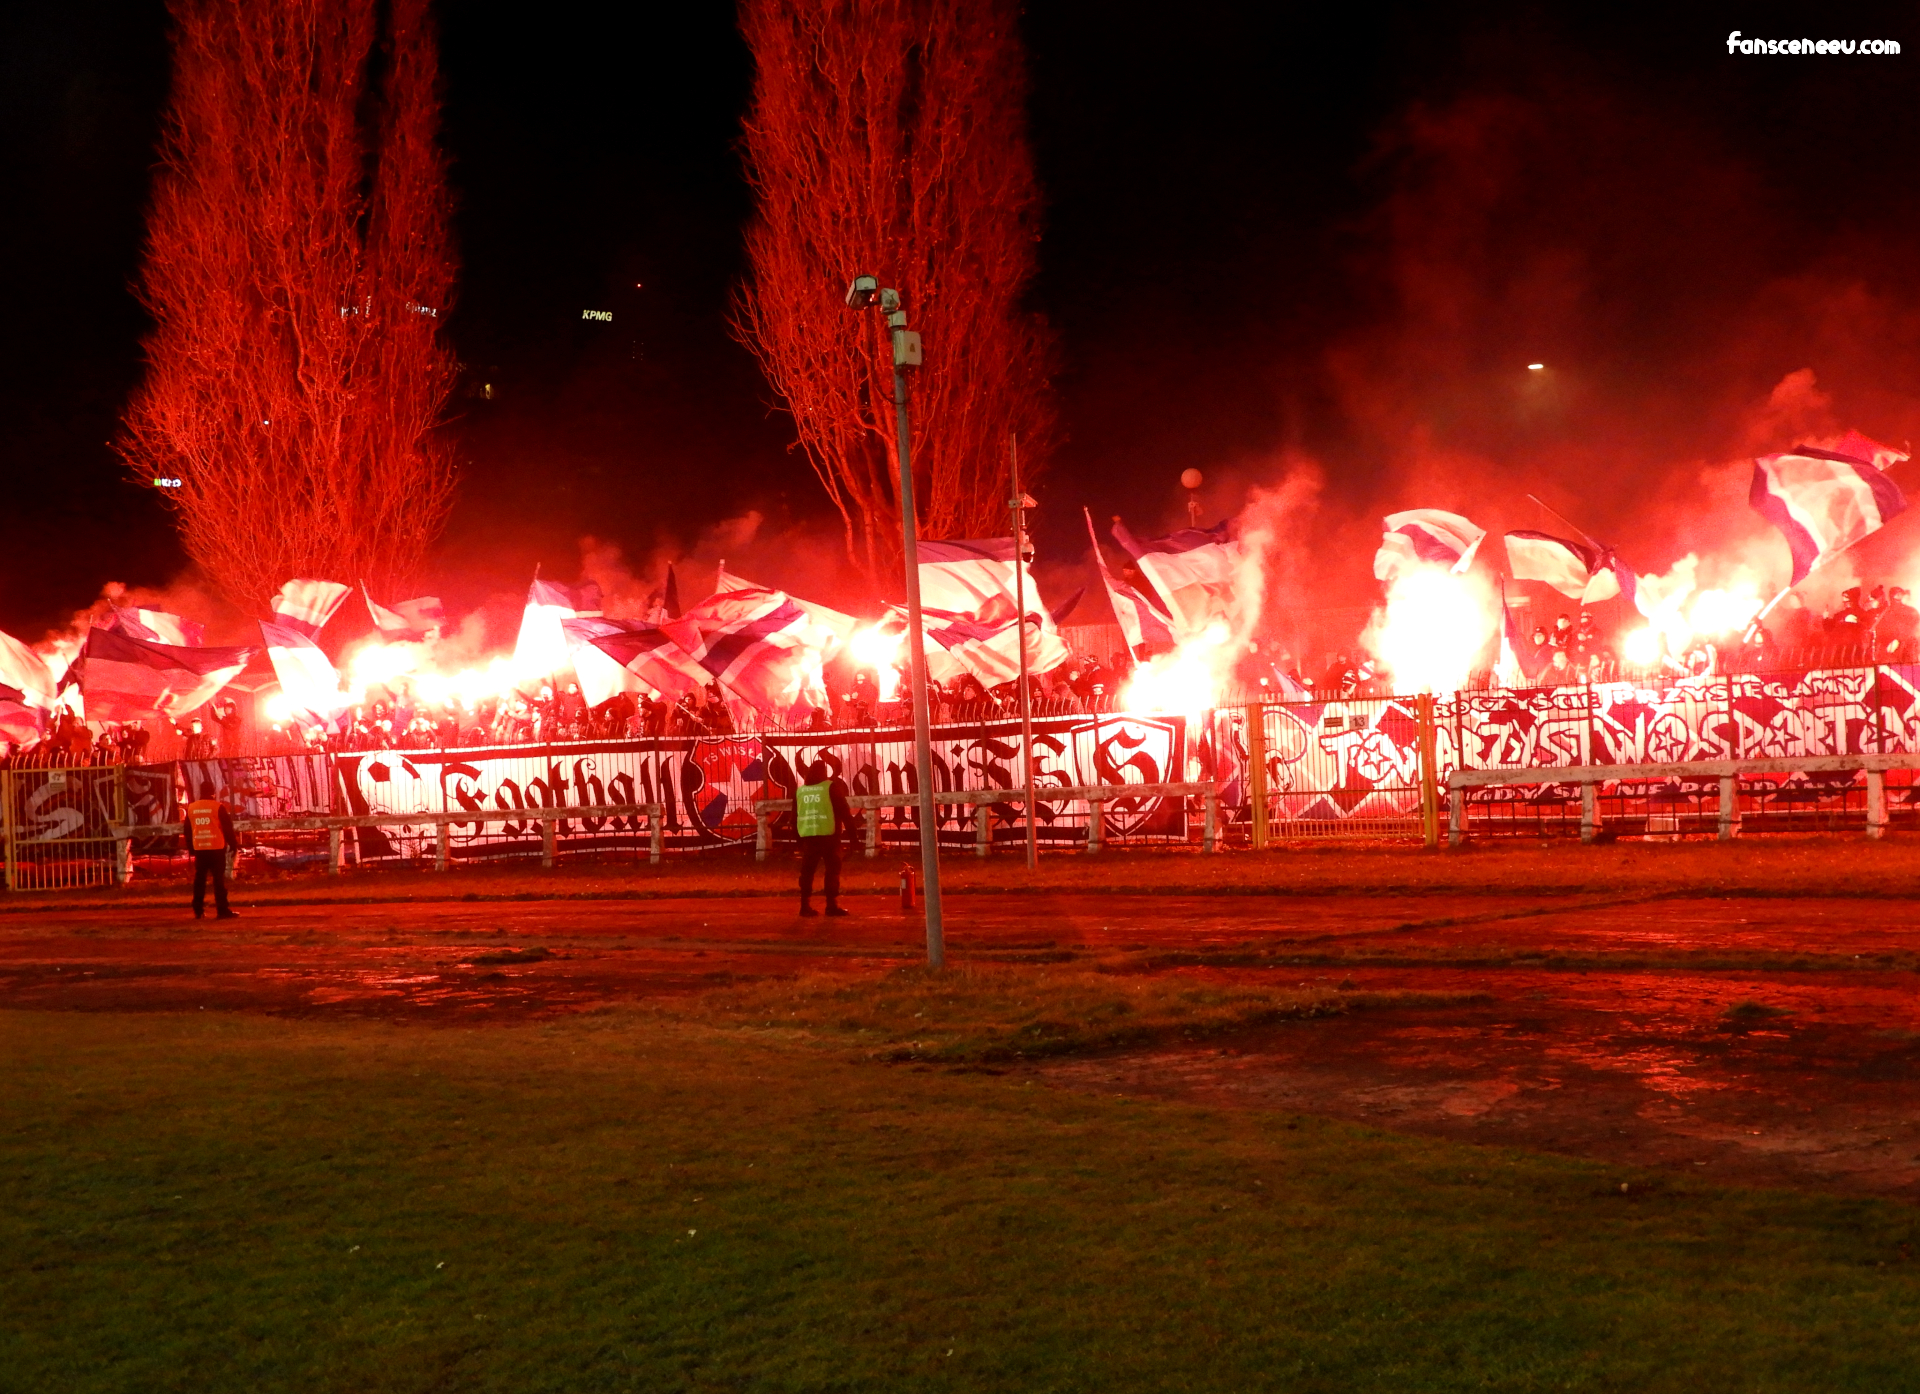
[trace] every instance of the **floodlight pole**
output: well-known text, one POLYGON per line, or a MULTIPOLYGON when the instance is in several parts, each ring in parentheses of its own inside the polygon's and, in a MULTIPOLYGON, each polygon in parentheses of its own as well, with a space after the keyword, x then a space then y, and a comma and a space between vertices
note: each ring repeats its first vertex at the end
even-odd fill
POLYGON ((1010 462, 1012 495, 1010 503, 1014 527, 1017 609, 1019 632, 1019 686, 1021 711, 1026 851, 1028 870, 1037 870, 1037 841, 1032 742, 1032 715, 1028 668, 1027 622, 1024 599, 1025 553, 1025 534, 1024 519, 1026 500, 1020 485, 1017 438, 1010 435, 1010 462))
POLYGON ((861 309, 876 300, 886 315, 892 342, 893 371, 898 440, 899 492, 902 514, 903 563, 908 615, 907 638, 913 716, 928 967, 944 967, 944 941, 938 851, 938 827, 931 753, 930 722, 917 553, 917 515, 910 454, 910 425, 906 368, 922 363, 919 334, 909 331, 897 290, 878 289, 872 277, 859 277, 849 293, 848 304, 861 309))

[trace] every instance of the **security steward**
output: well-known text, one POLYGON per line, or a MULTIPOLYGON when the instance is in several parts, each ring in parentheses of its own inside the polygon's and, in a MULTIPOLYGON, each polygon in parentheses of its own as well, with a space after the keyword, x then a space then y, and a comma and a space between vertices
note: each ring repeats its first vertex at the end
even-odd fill
POLYGON ((852 829, 856 821, 848 802, 845 781, 832 777, 824 761, 814 761, 803 773, 804 782, 796 789, 795 810, 796 831, 801 849, 800 892, 800 916, 814 916, 820 913, 810 906, 815 868, 824 864, 825 915, 838 918, 850 913, 838 904, 841 867, 841 835, 852 829))
POLYGON ((238 917, 229 907, 226 880, 226 860, 228 848, 238 848, 238 838, 230 808, 216 798, 212 781, 200 785, 200 797, 186 805, 186 823, 194 860, 192 906, 195 919, 203 918, 206 886, 210 876, 213 881, 217 919, 238 917))

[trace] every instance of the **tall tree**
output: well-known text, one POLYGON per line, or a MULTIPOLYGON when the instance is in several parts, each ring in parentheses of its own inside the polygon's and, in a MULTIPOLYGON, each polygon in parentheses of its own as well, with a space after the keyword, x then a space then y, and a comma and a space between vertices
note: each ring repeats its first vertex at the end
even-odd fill
POLYGON ((1040 197, 1025 134, 1025 69, 1014 7, 1008 0, 742 0, 741 23, 757 67, 741 150, 759 206, 745 237, 750 270, 737 302, 734 325, 790 408, 809 460, 843 517, 848 555, 875 579, 898 557, 900 545, 891 358, 879 316, 849 313, 842 296, 853 274, 871 273, 900 292, 926 347, 926 366, 915 371, 913 463, 921 531, 932 538, 1006 533, 1009 437, 1018 433, 1024 475, 1037 478, 1053 438, 1045 326, 1020 303, 1035 266, 1040 197))
POLYGON ((437 50, 425 0, 173 0, 174 67, 139 291, 156 324, 146 342, 147 376, 129 406, 120 448, 137 478, 179 479, 173 500, 188 554, 235 605, 261 612, 284 579, 303 575, 370 583, 390 594, 410 581, 444 522, 453 490, 450 446, 433 431, 453 383, 454 363, 438 332, 450 305, 454 278, 444 160, 438 148, 437 50))

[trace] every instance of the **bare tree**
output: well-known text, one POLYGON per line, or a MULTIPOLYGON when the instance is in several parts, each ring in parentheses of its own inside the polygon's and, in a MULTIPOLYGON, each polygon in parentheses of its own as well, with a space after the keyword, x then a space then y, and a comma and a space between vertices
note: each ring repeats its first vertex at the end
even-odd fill
POLYGON ((234 604, 260 612, 283 580, 304 574, 403 590, 441 529, 452 497, 451 448, 433 432, 453 382, 454 362, 437 334, 450 306, 454 275, 444 161, 437 147, 436 43, 424 0, 174 0, 174 70, 139 292, 156 325, 146 342, 147 376, 128 408, 120 449, 138 479, 169 478, 187 553, 234 604))
POLYGON ((1004 0, 743 0, 740 19, 758 70, 741 148, 759 207, 745 238, 751 271, 736 304, 735 327, 793 413, 808 458, 843 518, 848 555, 875 579, 899 556, 898 497, 890 351, 877 316, 850 314, 841 297, 853 274, 868 272, 901 291, 928 357, 913 379, 915 487, 922 533, 933 538, 1006 532, 1008 437, 1016 432, 1028 477, 1043 468, 1053 436, 1046 327, 1020 303, 1034 269, 1040 199, 1025 134, 1025 72, 1015 8, 1004 0))

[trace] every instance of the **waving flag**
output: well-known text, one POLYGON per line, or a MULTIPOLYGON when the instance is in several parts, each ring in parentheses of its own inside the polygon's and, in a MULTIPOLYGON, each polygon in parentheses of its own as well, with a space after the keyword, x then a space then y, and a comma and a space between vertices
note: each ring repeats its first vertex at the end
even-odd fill
POLYGON ((1143 647, 1160 650, 1171 649, 1175 644, 1172 618, 1156 598, 1146 595, 1112 575, 1101 553, 1090 510, 1083 509, 1092 542, 1095 564, 1113 610, 1131 650, 1137 654, 1143 647))
POLYGON ((206 703, 243 670, 257 650, 246 647, 171 646, 135 639, 118 631, 92 629, 75 667, 81 668, 80 684, 89 720, 106 721, 180 715, 206 703))
POLYGON ((1884 445, 1865 436, 1857 430, 1850 429, 1840 441, 1827 447, 1836 455, 1870 464, 1882 471, 1888 470, 1895 464, 1904 462, 1911 458, 1908 452, 1884 445))
POLYGON ((591 617, 601 615, 604 601, 602 589, 596 582, 587 579, 575 587, 536 578, 529 589, 528 605, 538 604, 549 608, 569 610, 574 616, 591 617))
POLYGON ((1462 516, 1440 510, 1422 509, 1399 512, 1385 517, 1382 543, 1375 556, 1374 571, 1376 579, 1389 582, 1404 568, 1419 564, 1443 565, 1457 574, 1468 569, 1486 532, 1462 516))
POLYGON ((276 624, 295 629, 310 636, 316 635, 333 615, 351 589, 347 585, 327 581, 296 578, 285 583, 271 604, 276 624))
MULTIPOLYGON (((997 622, 983 622, 974 615, 922 609, 926 638, 936 647, 927 649, 929 675, 943 683, 968 672, 987 688, 1016 681, 1020 675, 1019 626, 1010 614, 997 622)), ((1027 616, 1027 671, 1031 674, 1045 673, 1067 662, 1071 654, 1056 633, 1042 630, 1035 616, 1027 616)))
POLYGON ((448 616, 438 597, 422 597, 396 602, 392 608, 373 603, 363 581, 362 592, 372 620, 384 638, 400 640, 420 638, 445 625, 448 616))
POLYGON ((0 631, 0 683, 21 692, 25 701, 52 708, 56 689, 51 672, 42 658, 20 641, 0 631))
POLYGON ((1789 452, 1756 458, 1750 490, 1750 505, 1785 535, 1792 557, 1792 585, 1798 585, 1813 569, 1880 528, 1907 507, 1901 491, 1873 461, 1799 445, 1789 452))
POLYGON ((571 663, 571 650, 561 624, 566 619, 600 617, 603 599, 600 587, 591 580, 572 587, 537 578, 531 583, 512 660, 516 671, 527 676, 551 676, 566 671, 571 663))
POLYGON ((1190 528, 1142 542, 1116 519, 1111 531, 1113 537, 1134 559, 1143 576, 1158 593, 1176 639, 1183 640, 1203 633, 1215 619, 1234 620, 1241 596, 1238 575, 1242 559, 1241 544, 1228 538, 1228 523, 1224 521, 1208 529, 1190 528))
POLYGON ((1504 538, 1511 573, 1515 579, 1540 581, 1586 605, 1624 594, 1632 601, 1636 588, 1635 575, 1609 548, 1594 546, 1527 529, 1507 533, 1504 538))
POLYGON ((649 618, 656 623, 662 620, 678 619, 682 613, 676 575, 673 565, 670 561, 667 565, 663 585, 648 595, 646 606, 649 618))
POLYGON ((684 646, 698 643, 697 631, 673 621, 659 627, 645 622, 592 617, 561 620, 561 625, 571 649, 574 669, 587 705, 597 706, 618 692, 658 692, 671 701, 708 682, 708 674, 694 663, 684 646))
POLYGON ((1019 591, 1023 588, 1027 614, 1035 618, 1050 633, 1054 625, 1026 563, 1016 563, 1014 539, 1001 538, 921 541, 917 544, 918 574, 923 609, 962 615, 988 616, 1002 614, 1010 618, 1015 610, 1019 591))
MULTIPOLYGON (((788 592, 786 597, 806 613, 808 624, 802 628, 802 637, 807 644, 820 650, 823 659, 829 659, 845 644, 850 641, 859 624, 857 619, 830 607, 795 596, 788 592)), ((716 594, 749 591, 765 591, 769 589, 726 570, 723 561, 718 572, 719 589, 716 594)))
POLYGON ((0 739, 23 745, 31 744, 46 735, 47 710, 33 705, 25 701, 26 693, 0 682, 0 739))
POLYGON ((168 612, 130 607, 124 608, 115 606, 95 627, 120 631, 133 638, 179 646, 199 646, 204 643, 205 625, 168 612))
POLYGON ((341 689, 338 671, 308 633, 293 626, 261 622, 261 634, 281 689, 296 720, 306 729, 329 727, 349 703, 341 689))
POLYGON ((48 717, 54 703, 55 685, 51 672, 39 656, 12 636, 0 631, 0 737, 22 743, 38 739, 44 734, 48 717))
POLYGON ((712 596, 687 612, 679 623, 691 629, 688 655, 701 669, 763 713, 783 719, 798 718, 826 702, 819 650, 807 641, 813 625, 805 611, 780 590, 740 589, 712 596))

